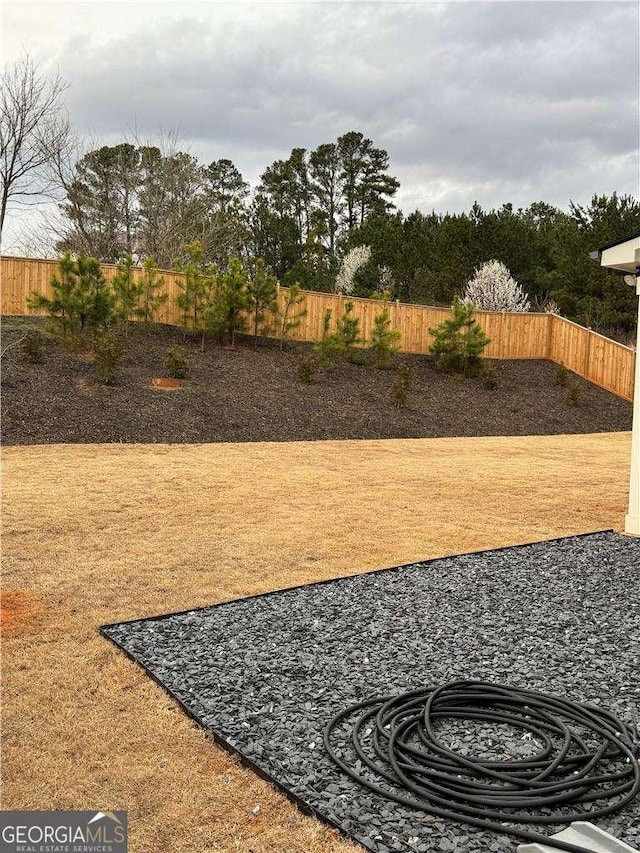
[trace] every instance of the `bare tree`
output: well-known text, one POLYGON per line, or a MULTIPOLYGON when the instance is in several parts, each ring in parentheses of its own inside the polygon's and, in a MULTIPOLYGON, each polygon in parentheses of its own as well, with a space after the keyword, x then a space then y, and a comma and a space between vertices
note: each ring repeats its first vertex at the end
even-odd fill
POLYGON ((68 145, 71 135, 70 125, 62 100, 67 85, 59 75, 49 78, 40 73, 34 61, 26 53, 22 58, 3 71, 0 99, 0 170, 1 186, 0 209, 0 242, 8 205, 12 202, 25 204, 37 202, 54 190, 56 183, 51 167, 68 145))

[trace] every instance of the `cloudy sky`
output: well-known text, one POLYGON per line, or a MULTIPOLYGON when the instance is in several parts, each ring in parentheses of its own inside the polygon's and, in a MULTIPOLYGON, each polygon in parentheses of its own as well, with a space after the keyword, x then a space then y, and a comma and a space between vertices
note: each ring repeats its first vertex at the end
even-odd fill
POLYGON ((476 199, 486 208, 512 201, 517 207, 541 199, 566 208, 569 199, 584 203, 595 193, 639 193, 639 3, 633 2, 389 2, 190 3, 182 2, 3 2, 3 61, 10 62, 26 49, 48 73, 57 71, 71 84, 65 97, 73 123, 84 136, 110 144, 133 132, 150 141, 161 131, 178 130, 182 146, 206 162, 221 157, 231 158, 252 184, 274 159, 286 157, 293 147, 313 148, 354 128, 390 152, 391 172, 402 181, 397 201, 402 210, 466 211, 476 199))

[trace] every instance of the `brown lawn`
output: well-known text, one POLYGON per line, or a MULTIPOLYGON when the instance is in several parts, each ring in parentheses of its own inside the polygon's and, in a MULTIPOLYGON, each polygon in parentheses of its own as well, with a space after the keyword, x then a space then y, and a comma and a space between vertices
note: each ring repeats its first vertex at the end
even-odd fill
POLYGON ((355 849, 318 822, 300 815, 290 803, 213 744, 146 675, 98 634, 100 624, 205 605, 254 593, 419 559, 621 526, 625 512, 630 441, 629 433, 505 438, 468 438, 274 444, 34 446, 4 450, 3 701, 3 809, 128 809, 131 853, 215 851, 314 853, 355 849))

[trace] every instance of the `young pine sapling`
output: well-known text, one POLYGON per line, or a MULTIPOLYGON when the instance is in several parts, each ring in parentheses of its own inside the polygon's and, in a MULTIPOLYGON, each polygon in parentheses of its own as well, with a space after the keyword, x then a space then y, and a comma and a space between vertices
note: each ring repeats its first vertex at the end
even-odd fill
POLYGON ((391 367, 395 355, 398 350, 397 343, 400 337, 400 332, 391 328, 391 324, 388 297, 384 297, 382 304, 382 310, 375 316, 369 349, 373 356, 373 365, 379 369, 387 369, 391 367))
POLYGON ((338 333, 331 330, 332 309, 326 309, 323 320, 323 330, 321 338, 313 344, 313 351, 317 358, 319 365, 324 368, 334 363, 337 357, 341 355, 344 351, 344 342, 338 333))
POLYGON ((280 350, 283 350, 286 341, 290 339, 292 333, 300 326, 302 321, 308 312, 305 306, 305 297, 298 283, 294 283, 287 289, 283 307, 278 310, 278 335, 280 343, 280 350))
POLYGON ((277 309, 278 286, 276 277, 267 271, 265 264, 262 259, 257 259, 252 264, 247 285, 247 293, 248 305, 252 318, 254 345, 257 345, 258 332, 259 328, 264 322, 267 312, 273 314, 277 309))
POLYGON ((124 325, 125 338, 128 338, 129 322, 132 317, 139 315, 140 303, 144 286, 141 281, 136 281, 134 275, 135 264, 130 253, 117 266, 117 270, 112 282, 115 315, 124 325))
POLYGON ((185 329, 191 329, 201 334, 201 349, 204 349, 205 336, 209 325, 209 316, 217 298, 217 268, 205 264, 202 245, 198 240, 184 245, 184 261, 176 263, 176 269, 184 277, 177 283, 180 292, 176 298, 176 303, 182 312, 182 324, 185 329))
POLYGON ((141 321, 148 325, 154 322, 158 309, 168 300, 168 295, 164 290, 164 278, 158 276, 158 268, 153 257, 149 256, 144 261, 142 265, 142 291, 139 304, 138 315, 141 321))
POLYGON ((48 313, 53 333, 60 338, 64 346, 69 349, 74 349, 84 343, 87 333, 97 336, 110 326, 114 317, 113 296, 102 273, 99 260, 81 254, 75 261, 67 251, 59 260, 57 273, 53 275, 51 282, 52 296, 48 297, 40 293, 33 292, 28 300, 29 308, 36 310, 44 310, 48 313))
POLYGON ((340 339, 345 357, 350 361, 355 361, 356 345, 361 342, 360 335, 360 321, 358 317, 354 316, 354 302, 348 301, 344 308, 344 314, 338 319, 337 326, 337 334, 340 339))
POLYGON ((207 315, 208 329, 215 335, 228 339, 232 347, 235 346, 235 334, 246 329, 246 318, 245 313, 249 305, 247 286, 249 276, 240 259, 236 258, 231 260, 227 269, 221 276, 215 300, 211 305, 207 315))
POLYGON ((464 302, 456 295, 453 303, 451 316, 443 321, 438 327, 429 329, 434 339, 429 351, 436 356, 436 366, 441 370, 450 371, 463 376, 476 376, 482 371, 484 364, 482 353, 490 341, 474 318, 474 305, 464 302))

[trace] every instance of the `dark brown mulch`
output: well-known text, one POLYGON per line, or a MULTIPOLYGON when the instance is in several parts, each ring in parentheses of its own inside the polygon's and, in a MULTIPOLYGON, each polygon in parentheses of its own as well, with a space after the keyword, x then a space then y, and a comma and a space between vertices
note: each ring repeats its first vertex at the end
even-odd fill
MULTIPOLYGON (((183 340, 182 332, 171 327, 135 328, 131 331, 117 385, 105 386, 96 382, 94 366, 86 355, 67 354, 55 340, 46 339, 44 364, 28 366, 20 347, 9 348, 2 360, 2 441, 5 445, 60 443, 131 442, 221 442, 580 433, 630 430, 632 405, 570 374, 570 381, 583 389, 579 406, 567 404, 567 388, 554 384, 555 365, 542 361, 492 361, 500 387, 488 391, 480 379, 460 380, 437 371, 430 357, 409 355, 398 356, 396 364, 409 366, 413 380, 406 406, 398 409, 388 395, 398 373, 345 363, 317 376, 313 384, 305 384, 298 378, 298 363, 310 347, 301 343, 282 353, 272 341, 260 340, 256 349, 248 338, 231 350, 209 343, 202 353, 196 340, 183 340), (164 355, 175 344, 183 344, 192 370, 182 388, 168 392, 151 388, 151 378, 165 376, 164 355)), ((3 348, 23 334, 24 323, 34 324, 34 319, 6 318, 3 323, 3 348)))

